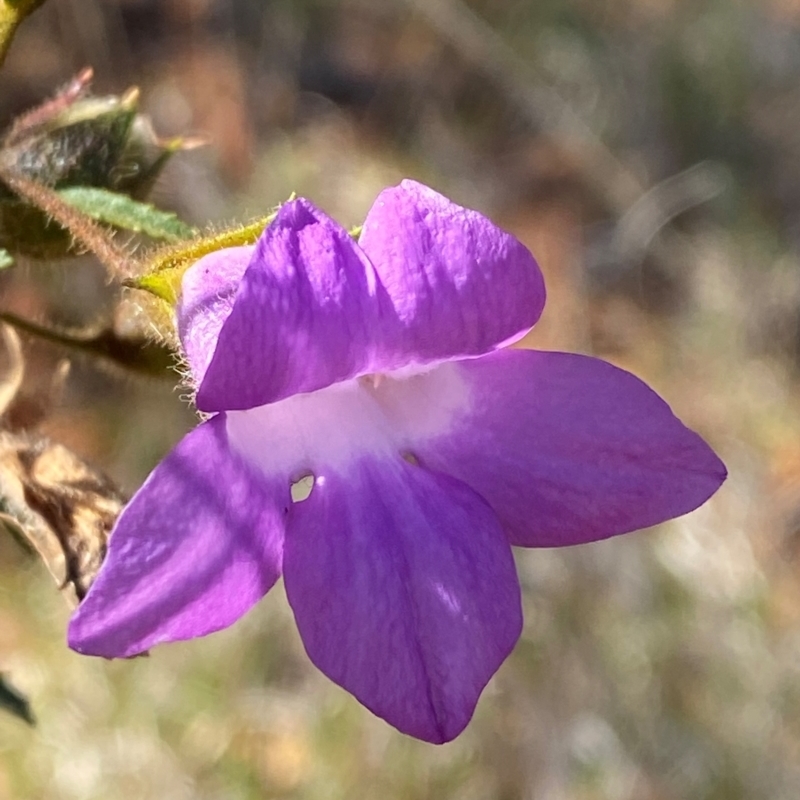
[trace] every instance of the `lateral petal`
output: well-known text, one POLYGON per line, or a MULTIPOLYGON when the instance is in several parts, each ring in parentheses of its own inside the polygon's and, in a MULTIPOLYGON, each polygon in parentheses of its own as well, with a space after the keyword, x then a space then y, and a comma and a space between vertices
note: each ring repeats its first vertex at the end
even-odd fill
POLYGON ((277 475, 269 479, 229 450, 224 415, 219 415, 192 430, 155 469, 121 514, 110 539, 108 555, 96 581, 70 621, 68 637, 70 646, 78 652, 110 658, 136 655, 160 643, 205 635, 234 623, 273 586, 281 571, 285 516, 290 503, 288 479, 277 475))
MULTIPOLYGON (((663 522, 696 509, 717 490, 727 476, 724 465, 702 438, 682 424, 663 400, 638 378, 601 360, 576 354, 520 350, 508 350, 454 365, 464 381, 469 398, 446 431, 438 435, 418 436, 410 448, 424 466, 449 474, 469 485, 493 507, 514 545, 538 547, 564 546, 602 539, 663 522)), ((393 403, 400 409, 414 405, 414 383, 394 387, 393 403)))

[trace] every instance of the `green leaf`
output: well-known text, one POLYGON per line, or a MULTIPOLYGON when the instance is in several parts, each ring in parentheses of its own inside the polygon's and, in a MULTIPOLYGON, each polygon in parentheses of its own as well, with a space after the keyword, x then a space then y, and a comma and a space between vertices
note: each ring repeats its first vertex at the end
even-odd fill
POLYGON ((26 698, 6 682, 5 678, 0 673, 0 707, 31 725, 35 725, 35 719, 31 710, 29 702, 26 698))
POLYGON ((0 248, 0 270, 5 269, 13 265, 13 258, 7 250, 0 248))
POLYGON ((153 238, 171 241, 178 241, 190 238, 195 234, 195 230, 183 222, 173 213, 160 210, 151 205, 134 200, 126 195, 95 187, 76 186, 59 189, 58 193, 64 201, 95 220, 137 233, 143 233, 153 238))

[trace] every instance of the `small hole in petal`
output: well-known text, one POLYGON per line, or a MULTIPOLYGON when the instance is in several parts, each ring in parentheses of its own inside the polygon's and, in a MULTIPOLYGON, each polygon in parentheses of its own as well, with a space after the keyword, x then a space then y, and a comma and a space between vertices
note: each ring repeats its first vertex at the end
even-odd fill
POLYGON ((291 483, 291 497, 293 503, 299 503, 307 500, 310 495, 315 484, 315 478, 313 474, 308 474, 301 477, 297 480, 291 483))
POLYGON ((419 466, 419 460, 413 453, 409 452, 402 453, 402 458, 406 461, 414 466, 419 466))
POLYGON ((358 379, 362 387, 366 388, 367 390, 376 391, 385 380, 385 376, 381 373, 370 373, 360 376, 358 379))

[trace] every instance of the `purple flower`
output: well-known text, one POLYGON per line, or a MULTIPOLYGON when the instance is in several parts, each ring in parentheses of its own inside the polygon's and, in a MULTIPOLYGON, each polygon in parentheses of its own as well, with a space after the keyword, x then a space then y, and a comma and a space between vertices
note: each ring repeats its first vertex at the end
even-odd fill
POLYGON ((425 186, 408 180, 381 193, 368 215, 358 241, 304 198, 286 203, 254 247, 231 248, 204 257, 186 273, 177 312, 180 337, 197 391, 197 407, 213 415, 186 436, 152 473, 116 523, 104 568, 70 623, 69 644, 79 652, 109 657, 131 656, 160 643, 205 635, 234 623, 282 576, 306 651, 320 670, 400 731, 435 743, 451 740, 467 726, 481 691, 515 645, 522 626, 520 591, 510 546, 551 547, 590 542, 659 523, 698 507, 721 485, 726 468, 701 438, 684 426, 657 395, 637 378, 594 357, 503 348, 534 326, 545 303, 544 283, 535 260, 522 244, 476 212, 461 208, 425 186), (308 498, 292 500, 291 485, 310 475, 315 482, 308 498))

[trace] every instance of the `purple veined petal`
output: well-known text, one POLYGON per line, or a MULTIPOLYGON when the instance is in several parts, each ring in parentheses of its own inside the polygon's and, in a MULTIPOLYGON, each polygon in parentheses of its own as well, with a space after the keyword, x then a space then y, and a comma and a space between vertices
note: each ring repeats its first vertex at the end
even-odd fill
POLYGON ((521 631, 520 592, 510 548, 493 512, 475 493, 459 482, 396 459, 367 459, 352 463, 348 471, 318 474, 309 499, 292 507, 288 521, 284 568, 285 586, 306 650, 317 667, 375 713, 406 734, 435 743, 447 742, 459 734, 470 720, 481 691, 512 649, 521 631))
POLYGON ((96 581, 70 621, 68 641, 77 652, 111 658, 136 655, 159 643, 202 636, 225 627, 237 620, 273 586, 281 571, 285 519, 290 501, 288 478, 266 478, 229 450, 224 415, 218 415, 190 432, 153 472, 122 513, 111 536, 107 558, 96 581))
POLYGON ((405 363, 424 363, 485 354, 520 338, 537 322, 545 304, 545 289, 542 274, 532 254, 517 239, 477 212, 457 205, 428 187, 408 179, 381 192, 367 216, 358 243, 373 264, 388 293, 403 332, 398 347, 405 353, 405 363))
MULTIPOLYGON (((437 435, 421 431, 408 446, 424 466, 450 475, 466 483, 493 507, 513 545, 540 547, 563 546, 598 540, 660 523, 696 509, 717 490, 726 477, 725 467, 707 444, 678 420, 664 401, 638 378, 599 359, 573 354, 519 350, 508 350, 447 366, 459 374, 469 397, 460 413, 451 414, 450 429, 437 435)), ((440 379, 438 371, 397 383, 385 383, 383 404, 398 420, 414 412, 426 383, 440 379)))
POLYGON ((190 370, 196 384, 200 382, 216 350, 218 337, 223 324, 231 312, 238 287, 255 251, 255 246, 242 246, 223 249, 205 256, 190 267, 183 277, 180 295, 176 310, 179 334, 190 370))
POLYGON ((303 198, 286 204, 253 249, 239 248, 204 258, 186 272, 178 315, 179 330, 198 392, 196 402, 201 411, 247 410, 361 375, 487 353, 523 335, 538 319, 545 301, 543 278, 533 257, 521 243, 476 212, 457 206, 432 190, 410 180, 382 193, 369 213, 358 246, 339 225, 303 198), (251 257, 246 269, 241 269, 247 252, 251 257))
MULTIPOLYGON (((200 361, 193 369, 198 388, 196 403, 202 411, 242 410, 260 406, 303 392, 310 392, 383 366, 386 362, 381 355, 386 339, 391 339, 396 325, 391 307, 370 263, 346 231, 307 200, 299 199, 286 203, 258 242, 236 292, 233 307, 221 326, 215 351, 204 372, 200 361), (384 336, 380 326, 389 325, 390 335, 384 336)), ((203 262, 186 272, 190 285, 203 262)))

